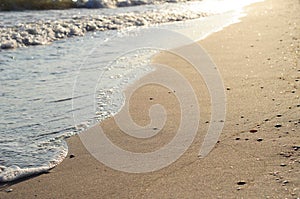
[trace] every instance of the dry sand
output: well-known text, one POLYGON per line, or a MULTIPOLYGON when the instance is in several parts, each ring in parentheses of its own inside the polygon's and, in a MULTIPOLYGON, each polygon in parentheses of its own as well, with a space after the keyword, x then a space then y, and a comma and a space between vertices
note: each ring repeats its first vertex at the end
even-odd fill
MULTIPOLYGON (((210 99, 203 80, 199 77, 195 77, 195 73, 188 63, 173 55, 167 53, 163 53, 155 58, 155 62, 166 63, 179 70, 190 82, 196 92, 201 112, 200 126, 196 137, 192 145, 181 158, 166 168, 154 172, 142 174, 131 174, 113 170, 105 166, 92 157, 83 146, 78 136, 68 139, 69 153, 76 157, 71 158, 67 157, 65 161, 47 174, 1 187, 0 198, 295 198, 300 197, 300 101, 299 97, 300 77, 300 0, 267 0, 266 2, 254 4, 246 9, 248 16, 242 18, 241 22, 230 26, 219 32, 213 34, 200 43, 208 52, 215 62, 222 76, 226 88, 227 104, 227 112, 224 129, 214 150, 205 158, 199 159, 197 155, 208 126, 207 122, 210 116, 210 99)), ((130 139, 122 134, 115 124, 113 119, 107 120, 101 124, 108 135, 115 143, 128 150, 145 152, 157 149, 169 141, 174 135, 178 126, 180 111, 178 103, 172 92, 160 86, 150 85, 139 89, 132 98, 132 117, 139 124, 144 125, 148 123, 147 111, 151 105, 159 102, 164 105, 168 113, 168 121, 165 126, 157 136, 145 141, 130 139)))

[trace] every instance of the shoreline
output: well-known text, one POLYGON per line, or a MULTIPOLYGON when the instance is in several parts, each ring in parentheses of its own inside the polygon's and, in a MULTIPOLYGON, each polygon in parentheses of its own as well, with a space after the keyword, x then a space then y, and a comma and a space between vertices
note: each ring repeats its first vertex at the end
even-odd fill
MULTIPOLYGON (((4 167, 6 166, 1 167, 2 172, 3 171, 2 175, 0 175, 0 181, 2 182, 13 181, 20 178, 22 176, 27 176, 31 175, 35 173, 42 173, 48 170, 53 168, 53 164, 57 165, 58 162, 61 162, 61 154, 58 154, 59 158, 55 158, 50 160, 49 161, 50 166, 48 166, 49 169, 43 167, 41 168, 37 167, 33 167, 30 165, 34 165, 34 163, 29 161, 28 161, 30 166, 23 165, 22 166, 21 168, 12 166, 13 167, 4 167)), ((205 27, 202 29, 203 20, 207 24, 214 24, 219 28, 214 28, 214 30, 210 31, 208 34, 212 34, 212 33, 225 27, 228 26, 228 23, 233 24, 231 23, 236 23, 238 16, 241 16, 241 11, 236 12, 238 13, 233 12, 228 16, 226 15, 227 20, 224 20, 226 21, 220 20, 222 16, 214 16, 208 17, 205 19, 201 19, 193 20, 193 24, 199 24, 200 28, 199 27, 201 33, 199 36, 199 33, 196 38, 192 37, 195 41, 197 37, 202 39, 208 35, 206 34, 204 35, 203 36, 203 32, 207 32, 207 28, 205 27), (216 23, 216 19, 218 22, 218 18, 220 22, 216 23)), ((179 38, 180 42, 176 42, 177 45, 168 44, 164 43, 163 48, 168 48, 166 49, 172 48, 183 45, 187 42, 185 37, 184 39, 180 39, 179 38)), ((191 23, 191 21, 186 23, 182 22, 177 23, 174 27, 176 32, 178 27, 185 26, 189 27, 191 23)), ((171 28, 169 34, 173 31, 172 26, 173 23, 165 23, 159 26, 162 28, 171 28)), ((102 113, 97 111, 96 114, 98 119, 98 115, 101 119, 104 115, 107 115, 107 111, 106 111, 102 113)), ((77 126, 83 126, 78 128, 81 128, 79 129, 85 128, 86 124, 85 122, 77 126)), ((101 105, 99 106, 107 106, 105 102, 101 105)), ((181 34, 177 35, 173 33, 171 34, 178 37, 181 34)), ((144 41, 143 39, 142 41, 140 41, 141 45, 143 45, 144 41)), ((103 109, 111 110, 111 108, 107 107, 103 109)), ((148 28, 143 28, 140 30, 148 30, 148 28)), ((155 35, 159 35, 161 34, 157 31, 155 35)), ((161 44, 159 41, 158 43, 159 47, 161 44)), ((134 42, 136 42, 136 38, 134 38, 134 42)), ((192 40, 187 41, 192 43, 192 40)), ((149 38, 152 38, 151 34, 149 38)), ((166 41, 169 38, 165 38, 166 41)), ((48 48, 44 48, 47 49, 52 48, 50 47, 48 48)), ((127 44, 128 46, 132 46, 130 45, 127 44)), ((121 38, 120 43, 122 40, 121 38)), ((190 36, 189 33, 188 36, 190 36)), ((14 161, 13 158, 12 161, 14 161)), ((150 31, 145 31, 148 32, 150 31)), ((126 45, 126 41, 125 44, 126 45)))
MULTIPOLYGON (((297 52, 299 45, 297 19, 292 15, 296 12, 297 1, 281 2, 267 0, 266 2, 258 3, 247 8, 248 15, 242 18, 240 23, 231 25, 220 31, 211 35, 200 42, 210 54, 216 63, 223 77, 228 98, 228 114, 223 132, 219 143, 207 158, 201 160, 197 159, 197 150, 202 139, 203 133, 195 140, 191 148, 177 161, 172 165, 157 172, 144 174, 128 174, 116 171, 106 167, 91 157, 80 142, 78 136, 73 137, 68 140, 70 154, 76 157, 66 159, 49 173, 11 186, 12 192, 0 191, 0 197, 21 197, 29 198, 34 196, 41 197, 57 197, 61 196, 72 197, 89 194, 93 197, 114 197, 120 196, 131 197, 139 196, 146 197, 216 196, 222 195, 230 197, 243 196, 253 197, 262 196, 296 197, 299 192, 299 167, 297 167, 300 140, 297 134, 299 120, 298 115, 300 103, 298 94, 299 80, 299 62, 294 61, 300 58, 297 52), (272 18, 276 16, 277 12, 288 14, 274 22, 272 18), (280 26, 289 31, 282 33, 276 26, 280 26), (288 10, 294 5, 294 9, 288 10), (82 182, 76 182, 79 178, 82 182), (290 24, 285 22, 291 20, 290 24)), ((148 121, 138 118, 144 118, 147 113, 138 110, 148 110, 149 104, 137 98, 137 103, 142 109, 136 108, 132 111, 138 113, 136 118, 142 125, 148 121)), ((162 100, 169 109, 174 109, 170 101, 165 102, 164 95, 165 90, 161 89, 153 98, 162 100)), ((173 116, 164 133, 176 126, 178 113, 174 112, 173 116)), ((113 121, 109 120, 102 124, 111 132, 119 132, 115 127, 113 121)), ((208 127, 204 125, 209 117, 209 110, 205 110, 200 122, 204 126, 201 132, 208 127)), ((158 59, 163 62, 175 64, 174 58, 165 55, 158 59)), ((141 92, 142 98, 149 99, 148 93, 154 92, 156 88, 148 88, 141 92)), ((140 145, 131 145, 132 150, 140 150, 140 145)), ((127 142, 121 140, 118 145, 126 147, 127 142)), ((177 64, 187 64, 177 59, 177 64)), ((150 141, 155 144, 159 139, 150 141)), ((189 79, 193 79, 193 75, 189 74, 189 79)), ((168 138, 160 137, 161 141, 168 138)), ((207 104, 206 98, 202 103, 207 104)), ((145 146, 146 151, 151 150, 145 146)))

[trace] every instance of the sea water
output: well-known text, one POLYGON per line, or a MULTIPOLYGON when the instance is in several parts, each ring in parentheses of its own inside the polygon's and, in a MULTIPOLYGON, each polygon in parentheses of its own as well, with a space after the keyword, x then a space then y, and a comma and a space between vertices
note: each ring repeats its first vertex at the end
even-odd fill
MULTIPOLYGON (((159 5, 149 5, 127 8, 86 10, 88 9, 75 9, 60 11, 36 11, 0 13, 1 21, 1 26, 11 26, 20 23, 42 20, 54 20, 79 15, 83 16, 96 14, 107 15, 129 12, 140 12, 152 10, 187 9, 197 12, 211 13, 208 17, 182 22, 176 22, 148 27, 137 28, 133 27, 119 31, 111 31, 90 33, 83 37, 76 37, 55 42, 51 45, 22 48, 0 52, 0 159, 0 182, 5 182, 46 171, 60 163, 65 157, 67 153, 67 146, 64 139, 86 129, 90 126, 117 113, 124 103, 123 90, 130 84, 139 78, 154 70, 151 66, 151 57, 161 50, 178 47, 188 43, 174 42, 167 42, 161 41, 161 45, 153 46, 152 43, 158 43, 163 38, 158 31, 151 35, 151 28, 155 28, 175 32, 186 37, 191 42, 202 39, 230 24, 237 22, 243 14, 242 7, 256 1, 212 0, 205 0, 199 2, 159 5), (144 29, 150 30, 150 34, 145 34, 144 29)), ((161 31, 161 34, 166 34, 166 31, 161 31)))

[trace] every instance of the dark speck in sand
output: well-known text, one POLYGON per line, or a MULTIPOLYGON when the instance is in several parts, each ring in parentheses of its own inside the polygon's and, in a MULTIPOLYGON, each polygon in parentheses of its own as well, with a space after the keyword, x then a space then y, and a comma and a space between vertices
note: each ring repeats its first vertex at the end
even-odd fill
POLYGON ((257 140, 258 142, 262 142, 263 140, 263 138, 258 138, 257 140))
POLYGON ((149 100, 153 100, 152 96, 151 98, 150 96, 149 100))
POLYGON ((280 124, 276 124, 275 127, 278 128, 282 127, 282 125, 280 124))
POLYGON ((259 130, 253 129, 252 129, 251 128, 250 133, 255 133, 259 130))
POLYGON ((283 183, 284 186, 286 184, 290 182, 288 180, 284 180, 283 183))
POLYGON ((287 166, 287 164, 283 163, 281 163, 280 166, 283 167, 287 166))
POLYGON ((75 157, 75 155, 74 154, 70 154, 69 159, 70 157, 70 159, 75 157))
POLYGON ((300 145, 296 145, 292 147, 295 151, 298 151, 300 149, 300 145))
POLYGON ((237 185, 245 185, 247 183, 244 181, 241 181, 237 182, 237 185))

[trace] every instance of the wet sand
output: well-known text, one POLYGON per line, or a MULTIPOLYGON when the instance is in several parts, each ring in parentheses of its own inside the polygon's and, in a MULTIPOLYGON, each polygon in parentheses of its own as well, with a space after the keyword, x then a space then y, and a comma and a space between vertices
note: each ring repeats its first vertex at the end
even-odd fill
MULTIPOLYGON (((241 22, 230 26, 218 32, 199 42, 207 51, 217 65, 224 82, 227 101, 227 112, 223 131, 216 146, 207 157, 199 159, 198 153, 210 120, 210 98, 202 78, 195 75, 194 69, 185 61, 173 55, 166 53, 162 53, 155 58, 154 62, 165 63, 179 70, 182 75, 187 78, 194 89, 198 99, 201 114, 197 136, 187 151, 175 162, 169 166, 158 171, 142 174, 130 174, 114 170, 100 163, 90 155, 82 144, 78 136, 68 139, 69 155, 61 164, 47 174, 1 187, 0 198, 296 198, 300 196, 300 101, 299 97, 300 71, 300 20, 299 16, 300 4, 298 0, 269 0, 247 7, 248 16, 242 18, 241 22)), ((168 115, 168 121, 158 135, 146 140, 130 139, 122 134, 121 130, 117 128, 113 119, 106 120, 101 125, 108 136, 114 143, 128 150, 143 152, 148 152, 159 148, 175 136, 181 114, 178 102, 173 92, 163 87, 155 85, 149 85, 138 90, 131 98, 131 112, 133 120, 142 126, 149 123, 148 111, 150 106, 157 103, 164 105, 168 115)))

